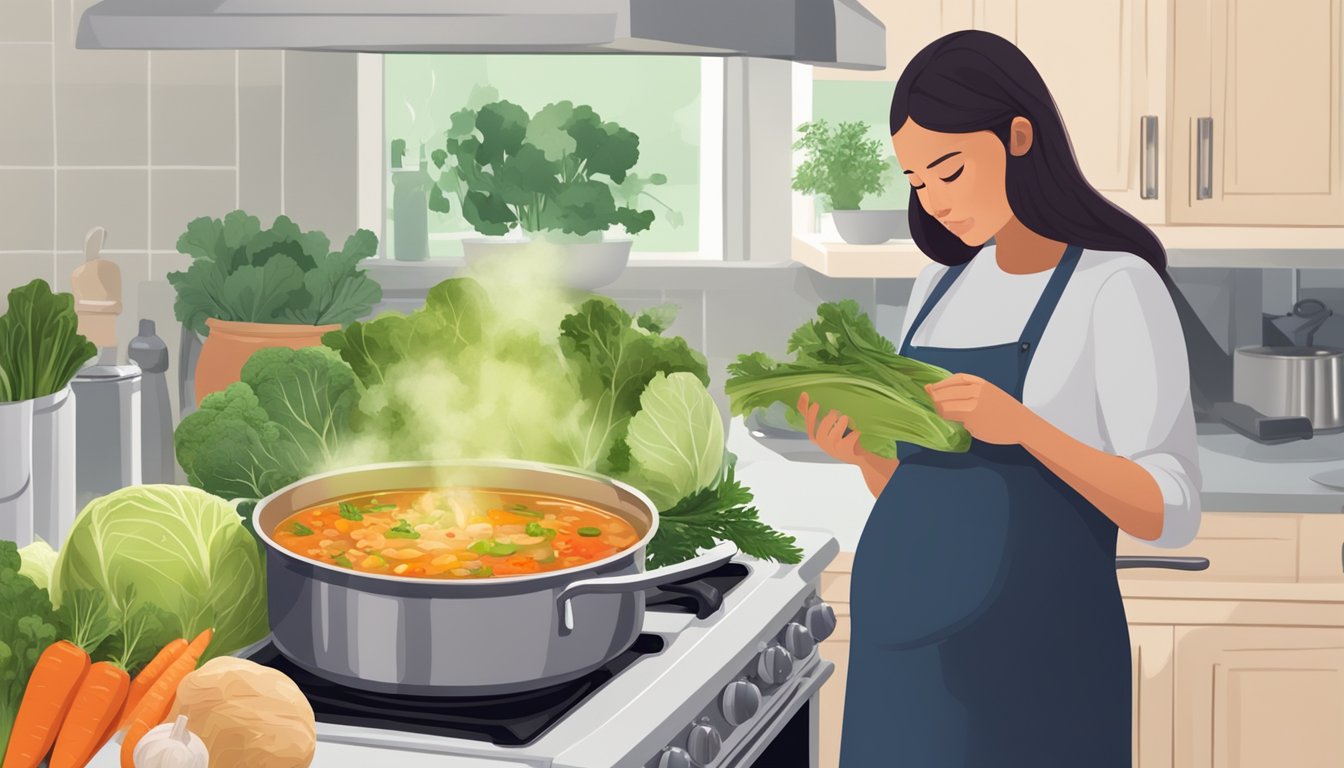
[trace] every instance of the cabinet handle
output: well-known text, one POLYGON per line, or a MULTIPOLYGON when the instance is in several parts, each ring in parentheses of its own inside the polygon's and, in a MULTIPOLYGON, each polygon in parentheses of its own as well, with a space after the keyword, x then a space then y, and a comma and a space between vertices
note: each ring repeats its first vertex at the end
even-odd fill
POLYGON ((1204 200, 1212 198, 1213 150, 1213 117, 1202 117, 1197 119, 1197 179, 1196 200, 1204 200))
POLYGON ((1158 199, 1158 118, 1154 115, 1143 115, 1141 119, 1141 133, 1142 139, 1140 165, 1140 197, 1145 200, 1158 199))

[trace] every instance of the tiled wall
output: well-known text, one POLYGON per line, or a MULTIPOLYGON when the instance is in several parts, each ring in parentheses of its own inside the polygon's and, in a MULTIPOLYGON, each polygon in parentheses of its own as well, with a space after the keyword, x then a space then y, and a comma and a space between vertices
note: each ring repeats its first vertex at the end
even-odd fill
POLYGON ((124 314, 117 329, 122 346, 134 335, 141 283, 182 268, 186 262, 174 245, 190 219, 203 215, 220 216, 239 206, 268 222, 283 211, 305 228, 336 232, 354 229, 354 56, 272 52, 76 50, 73 41, 80 14, 93 0, 5 0, 0 3, 0 287, 8 288, 39 276, 68 291, 70 274, 83 260, 85 234, 96 225, 109 230, 104 253, 122 268, 124 314), (324 130, 323 125, 350 125, 349 131, 324 130))

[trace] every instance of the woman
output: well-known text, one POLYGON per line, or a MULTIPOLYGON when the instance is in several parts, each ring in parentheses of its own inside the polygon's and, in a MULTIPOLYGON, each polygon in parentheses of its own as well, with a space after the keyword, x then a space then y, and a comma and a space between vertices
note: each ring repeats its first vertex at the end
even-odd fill
POLYGON ((860 448, 845 416, 800 398, 810 435, 828 454, 859 466, 877 499, 856 552, 852 577, 852 632, 841 758, 844 768, 969 766, 1127 768, 1131 765, 1131 675, 1128 631, 1114 566, 1117 530, 1161 546, 1181 547, 1196 535, 1199 513, 1197 451, 1182 330, 1164 282, 1165 250, 1148 229, 1101 197, 1080 174, 1059 114, 1041 77, 1016 46, 988 32, 968 31, 946 35, 919 52, 897 82, 890 112, 894 150, 914 193, 909 216, 914 240, 934 261, 915 281, 899 352, 949 370, 953 375, 927 388, 939 415, 963 423, 974 439, 968 453, 945 453, 900 443, 896 459, 882 459, 860 448))

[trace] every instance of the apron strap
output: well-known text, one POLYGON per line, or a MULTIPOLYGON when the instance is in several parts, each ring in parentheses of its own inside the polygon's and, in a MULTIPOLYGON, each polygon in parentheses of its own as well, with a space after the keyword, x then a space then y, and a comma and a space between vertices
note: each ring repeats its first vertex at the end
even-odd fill
POLYGON ((1044 332, 1069 280, 1079 261, 1082 251, 1081 246, 1068 245, 1045 288, 1025 326, 1019 341, 1019 353, 1021 357, 1019 391, 1024 384, 1027 371, 1044 332))
POLYGON ((924 302, 909 329, 899 351, 904 356, 911 343, 913 336, 925 319, 961 273, 969 262, 969 261, 950 267, 944 272, 939 281, 924 302))

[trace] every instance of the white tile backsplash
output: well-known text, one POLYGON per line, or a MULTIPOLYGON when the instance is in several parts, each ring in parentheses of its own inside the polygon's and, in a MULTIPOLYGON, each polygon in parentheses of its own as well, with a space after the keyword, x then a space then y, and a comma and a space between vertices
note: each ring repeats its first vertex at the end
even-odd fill
MULTIPOLYGON (((0 166, 50 166, 53 162, 54 145, 53 130, 53 89, 50 45, 21 45, 0 43, 0 116, 0 166)), ((5 8, 12 0, 0 0, 0 9, 5 8)), ((4 29, 4 15, 0 13, 0 30, 4 29)))
POLYGON ((0 169, 0 251, 25 251, 54 250, 54 195, 55 173, 48 169, 0 169))
POLYGON ((236 103, 237 99, 236 77, 237 55, 234 51, 156 51, 150 53, 149 71, 151 99, 150 122, 153 140, 150 146, 150 163, 156 166, 222 166, 233 168, 237 165, 236 103))
POLYGON ((88 231, 97 225, 109 230, 104 248, 108 250, 132 250, 143 253, 148 251, 148 220, 149 172, 144 169, 57 169, 57 251, 82 251, 88 231))
MULTIPOLYGON (((54 12, 53 0, 3 0, 0 4, 0 43, 46 43, 52 41, 52 28, 54 12)), ((43 49, 50 55, 50 48, 43 49)))
POLYGON ((151 249, 158 251, 175 251, 177 241, 191 220, 204 216, 221 219, 236 207, 237 195, 237 173, 232 169, 192 169, 184 170, 155 168, 152 172, 152 187, 151 194, 152 216, 151 249))

